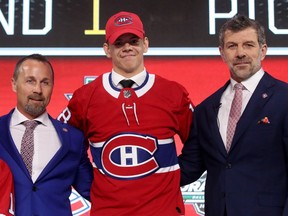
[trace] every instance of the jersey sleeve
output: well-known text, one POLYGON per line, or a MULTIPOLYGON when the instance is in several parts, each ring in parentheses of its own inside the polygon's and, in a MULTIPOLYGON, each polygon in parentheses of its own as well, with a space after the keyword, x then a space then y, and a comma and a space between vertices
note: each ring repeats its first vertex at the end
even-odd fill
POLYGON ((14 190, 13 177, 9 167, 3 160, 0 160, 0 174, 1 172, 0 179, 0 195, 1 193, 0 200, 0 215, 10 216, 14 215, 14 190))
POLYGON ((180 90, 181 88, 179 100, 179 106, 178 104, 179 109, 177 113, 177 117, 178 121, 179 129, 178 133, 180 138, 183 144, 188 138, 191 124, 192 120, 193 112, 193 108, 194 106, 192 103, 188 92, 183 86, 179 85, 180 90))
POLYGON ((83 90, 80 88, 73 93, 73 95, 68 104, 68 108, 70 115, 70 119, 69 117, 68 123, 74 126, 79 129, 83 130, 84 120, 83 115, 84 117, 85 112, 84 105, 84 101, 85 101, 82 94, 85 94, 85 91, 81 91, 83 90))
POLYGON ((86 131, 85 124, 86 115, 90 99, 95 89, 95 84, 96 80, 95 80, 90 83, 85 85, 84 85, 78 89, 73 93, 73 95, 68 104, 68 108, 70 115, 69 120, 68 118, 68 123, 79 129, 83 131, 86 131))

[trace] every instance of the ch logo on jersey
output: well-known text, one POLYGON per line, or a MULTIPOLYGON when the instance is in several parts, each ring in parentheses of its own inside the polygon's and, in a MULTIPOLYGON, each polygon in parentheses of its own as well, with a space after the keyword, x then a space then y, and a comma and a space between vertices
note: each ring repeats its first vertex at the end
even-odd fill
POLYGON ((129 179, 140 178, 153 173, 160 167, 154 157, 154 154, 157 149, 157 140, 151 136, 147 136, 136 134, 120 134, 109 139, 104 145, 102 151, 101 160, 104 172, 108 175, 115 178, 124 179, 129 179))

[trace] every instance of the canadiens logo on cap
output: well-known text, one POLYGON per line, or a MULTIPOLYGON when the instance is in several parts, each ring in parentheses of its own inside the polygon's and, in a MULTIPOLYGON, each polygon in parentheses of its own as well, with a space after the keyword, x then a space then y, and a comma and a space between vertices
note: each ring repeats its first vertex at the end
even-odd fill
POLYGON ((133 19, 129 16, 122 15, 122 16, 116 18, 114 22, 115 25, 118 26, 133 24, 133 19))
POLYGON ((143 24, 138 15, 135 14, 130 12, 125 12, 123 11, 116 14, 109 18, 108 22, 107 22, 105 30, 106 30, 106 41, 112 44, 116 41, 117 38, 124 34, 129 33, 133 34, 140 38, 144 38, 145 33, 144 31, 143 24))

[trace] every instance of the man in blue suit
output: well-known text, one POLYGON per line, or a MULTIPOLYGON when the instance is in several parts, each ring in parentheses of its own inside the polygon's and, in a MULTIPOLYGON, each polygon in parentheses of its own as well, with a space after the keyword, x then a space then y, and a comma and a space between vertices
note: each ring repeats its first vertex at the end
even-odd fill
POLYGON ((266 41, 263 27, 257 21, 238 15, 227 21, 222 27, 219 34, 220 44, 219 48, 223 61, 227 64, 230 71, 230 80, 221 88, 196 107, 194 114, 189 140, 185 144, 182 153, 179 157, 179 161, 181 169, 181 184, 185 185, 197 179, 202 172, 207 171, 205 194, 205 216, 288 216, 287 206, 288 184, 288 84, 274 78, 262 69, 261 63, 264 59, 267 51, 266 41), (239 111, 240 117, 237 124, 231 144, 229 143, 230 135, 226 135, 231 121, 235 121, 234 115, 229 115, 231 108, 236 90, 232 87, 237 83, 241 83, 240 97, 236 100, 241 104, 239 111))
POLYGON ((47 105, 49 104, 53 89, 54 83, 54 74, 52 66, 48 60, 43 56, 38 54, 34 54, 23 58, 17 62, 12 80, 12 87, 17 96, 17 106, 8 114, 0 118, 0 155, 6 162, 9 166, 14 176, 15 196, 15 215, 20 216, 30 216, 34 215, 45 216, 71 216, 72 214, 69 197, 71 193, 72 186, 86 199, 90 200, 90 188, 93 174, 91 165, 87 153, 82 132, 68 125, 54 119, 50 117, 46 110, 47 105), (32 122, 36 122, 36 127, 32 133, 29 140, 23 138, 26 133, 26 122, 32 122), (27 143, 33 143, 31 153, 32 157, 31 164, 25 155, 23 148, 27 148, 27 143), (32 137, 33 142, 30 142, 32 137))

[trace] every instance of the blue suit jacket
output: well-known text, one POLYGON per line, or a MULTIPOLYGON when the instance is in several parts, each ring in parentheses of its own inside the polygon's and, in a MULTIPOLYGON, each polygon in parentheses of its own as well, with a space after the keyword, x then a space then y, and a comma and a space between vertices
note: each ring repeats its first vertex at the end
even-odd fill
POLYGON ((203 171, 207 170, 206 186, 205 191, 205 216, 224 216, 225 205, 229 216, 287 216, 288 172, 288 84, 275 79, 265 72, 249 102, 238 123, 231 148, 229 153, 226 152, 219 130, 218 125, 217 114, 219 109, 221 96, 229 83, 228 81, 224 86, 196 107, 189 140, 185 144, 182 153, 179 157, 179 161, 181 169, 181 184, 185 185, 198 178, 203 171), (265 123, 260 120, 267 117, 271 123, 265 123))
POLYGON ((57 132, 62 145, 58 151, 48 164, 35 182, 33 183, 22 159, 13 141, 9 128, 9 124, 13 110, 9 114, 0 118, 0 156, 9 166, 14 176, 15 192, 15 207, 17 216, 30 216, 34 215, 43 216, 68 216, 72 215, 71 210, 69 197, 71 192, 71 185, 84 197, 89 200, 90 198, 90 188, 93 174, 91 164, 87 155, 87 150, 84 144, 83 134, 78 130, 68 125, 54 119, 49 116, 57 132))

